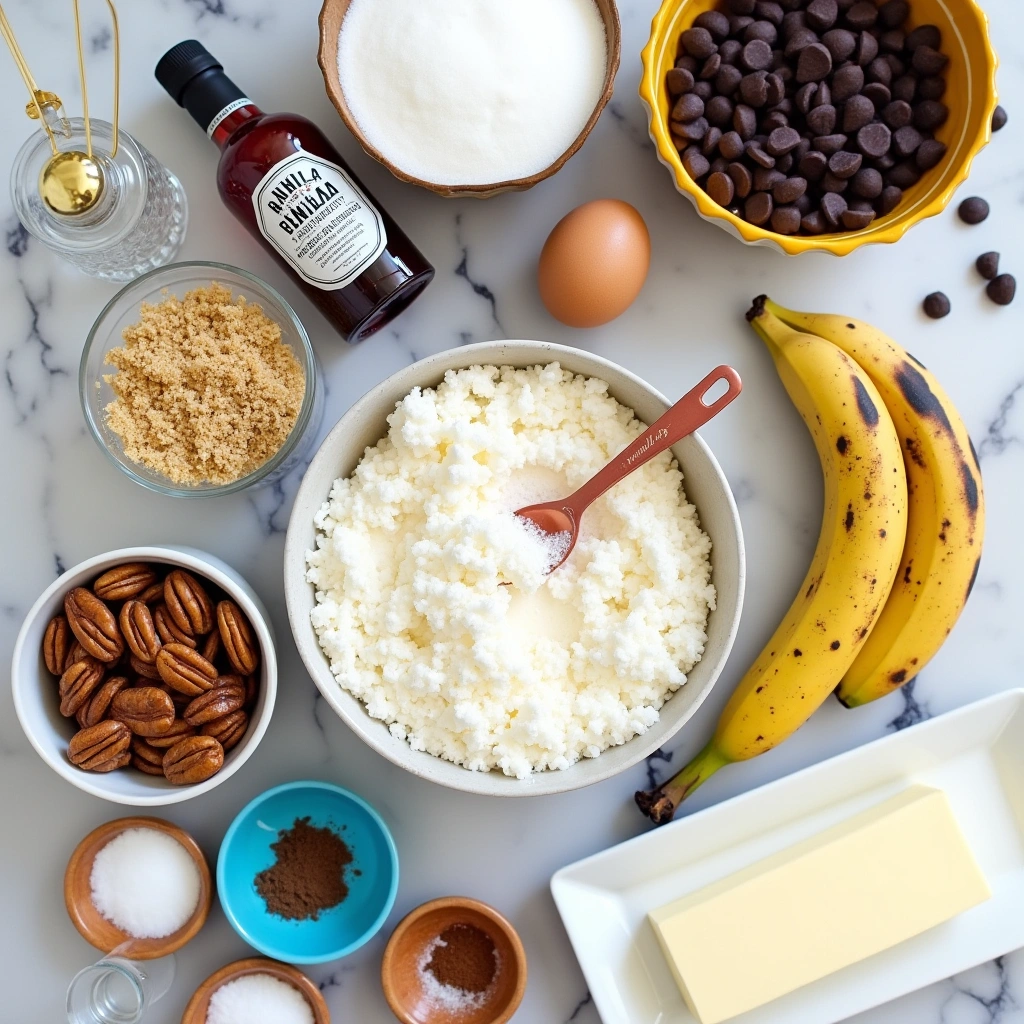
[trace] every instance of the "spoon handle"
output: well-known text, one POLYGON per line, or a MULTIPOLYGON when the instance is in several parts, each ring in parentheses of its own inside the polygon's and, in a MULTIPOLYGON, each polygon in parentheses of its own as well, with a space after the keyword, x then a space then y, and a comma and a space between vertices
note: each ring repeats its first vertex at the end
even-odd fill
POLYGON ((600 471, 566 500, 565 505, 571 508, 577 523, 585 509, 606 491, 633 471, 709 421, 736 398, 742 390, 742 382, 736 370, 727 365, 720 365, 677 402, 641 435, 614 458, 600 471), (726 392, 710 403, 705 404, 704 397, 720 380, 727 383, 726 392))

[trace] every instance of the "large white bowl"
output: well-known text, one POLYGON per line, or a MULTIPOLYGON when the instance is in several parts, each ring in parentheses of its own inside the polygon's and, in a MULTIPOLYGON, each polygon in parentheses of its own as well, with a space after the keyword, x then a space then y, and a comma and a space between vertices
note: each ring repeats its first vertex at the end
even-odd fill
POLYGON ((206 793, 231 777, 255 751, 269 724, 276 699, 277 671, 275 643, 269 616, 257 594, 242 576, 219 558, 194 548, 162 545, 124 548, 92 557, 66 571, 48 586, 32 607, 22 625, 13 651, 12 684, 15 709, 23 730, 39 755, 60 775, 81 790, 115 803, 151 807, 182 802, 206 793), (134 770, 94 773, 77 768, 67 758, 68 743, 76 730, 75 721, 60 715, 57 681, 47 671, 40 651, 47 623, 63 609, 64 595, 74 587, 87 584, 107 569, 126 562, 141 561, 181 567, 216 584, 236 602, 246 615, 260 644, 260 693, 246 734, 240 743, 226 754, 222 770, 203 783, 176 787, 165 779, 134 770))
POLYGON ((538 341, 508 341, 475 344, 432 355, 395 373, 356 402, 338 422, 319 449, 305 475, 293 507, 285 545, 284 578, 289 621, 302 660, 326 700, 343 721, 372 748, 411 773, 454 789, 480 794, 506 796, 546 795, 578 789, 608 778, 632 766, 667 742, 694 714, 712 688, 728 658, 739 623, 745 582, 745 560, 740 520, 729 485, 710 449, 695 433, 672 448, 683 471, 687 498, 697 507, 702 527, 712 538, 713 581, 717 589, 717 607, 710 615, 705 653, 680 690, 663 707, 658 723, 644 734, 564 770, 538 773, 522 781, 497 772, 475 772, 413 748, 391 735, 386 724, 370 717, 362 703, 336 683, 309 618, 315 603, 314 587, 305 580, 306 552, 315 546, 314 516, 326 500, 335 479, 351 474, 367 449, 387 433, 387 417, 414 386, 437 386, 447 370, 479 365, 529 366, 557 361, 567 370, 607 381, 611 394, 649 424, 665 412, 671 403, 652 386, 613 362, 574 348, 538 341))

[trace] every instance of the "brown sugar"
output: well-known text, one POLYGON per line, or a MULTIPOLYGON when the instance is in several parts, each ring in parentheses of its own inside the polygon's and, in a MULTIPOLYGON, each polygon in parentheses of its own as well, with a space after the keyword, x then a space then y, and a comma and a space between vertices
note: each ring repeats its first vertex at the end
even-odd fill
POLYGON ((227 484, 248 475, 280 450, 297 419, 305 392, 305 374, 291 348, 281 342, 281 327, 267 316, 259 305, 248 303, 242 295, 233 300, 230 289, 219 283, 190 290, 182 299, 169 295, 162 303, 141 305, 139 321, 123 330, 124 346, 110 350, 104 360, 119 372, 103 377, 117 396, 106 408, 108 427, 120 437, 126 456, 160 473, 178 485, 227 484))
POLYGON ((318 919, 320 912, 342 903, 350 891, 344 879, 345 868, 353 861, 353 855, 347 844, 332 829, 312 826, 308 817, 295 820, 292 828, 281 832, 271 848, 276 854, 277 862, 254 877, 256 890, 266 903, 269 912, 287 919, 318 919))
POLYGON ((471 994, 478 994, 486 991, 494 980, 498 967, 494 942, 486 933, 472 925, 457 923, 444 929, 425 969, 431 973, 440 984, 471 994))

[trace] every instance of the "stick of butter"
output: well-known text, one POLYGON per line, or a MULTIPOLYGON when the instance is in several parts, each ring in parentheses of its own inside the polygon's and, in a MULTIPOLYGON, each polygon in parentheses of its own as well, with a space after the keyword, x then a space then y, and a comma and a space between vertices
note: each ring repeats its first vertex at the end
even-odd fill
POLYGON ((861 814, 651 913, 650 920, 688 1006, 702 1024, 716 1024, 759 1006, 927 930, 988 899, 992 895, 942 791, 917 784, 861 814))

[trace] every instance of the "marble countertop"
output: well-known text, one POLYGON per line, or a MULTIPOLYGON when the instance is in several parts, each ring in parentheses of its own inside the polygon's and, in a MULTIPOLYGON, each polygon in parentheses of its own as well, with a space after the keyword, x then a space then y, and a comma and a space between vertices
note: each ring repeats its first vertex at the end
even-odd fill
MULTIPOLYGON (((428 898, 456 892, 482 898, 509 915, 527 944, 531 976, 519 1024, 596 1024, 599 1020, 548 891, 554 869, 644 830, 631 793, 677 767, 701 745, 734 684, 776 624, 807 568, 822 510, 820 472, 809 438, 742 314, 755 294, 766 291, 792 307, 842 311, 879 324, 936 371, 960 406, 982 459, 989 509, 987 548, 974 596, 945 648, 912 687, 854 713, 830 701, 791 741, 757 760, 725 770, 685 805, 690 811, 1020 681, 1024 563, 1018 504, 1024 467, 1024 298, 1005 310, 987 301, 972 263, 983 250, 1001 250, 1004 268, 1024 278, 1024 13, 1018 0, 984 0, 1003 63, 998 79, 1011 122, 977 161, 968 189, 989 199, 994 213, 982 226, 966 228, 951 211, 914 229, 898 246, 869 248, 838 262, 825 257, 796 260, 742 244, 696 216, 654 157, 635 87, 654 0, 622 0, 623 61, 614 98, 584 149, 559 175, 531 191, 486 201, 447 201, 400 183, 359 151, 326 98, 316 63, 318 0, 132 0, 121 5, 124 59, 123 124, 179 175, 188 192, 192 223, 181 257, 236 263, 271 281, 296 305, 324 365, 329 391, 323 434, 364 391, 409 361, 455 345, 495 338, 538 338, 579 346, 620 362, 676 397, 717 362, 732 362, 746 381, 744 398, 702 432, 724 467, 739 502, 748 552, 748 589, 739 638, 725 674, 695 719, 669 747, 629 773, 576 794, 527 800, 486 800, 448 791, 404 773, 358 742, 320 698, 290 643, 282 591, 282 542, 298 474, 274 490, 186 504, 147 493, 114 470, 85 431, 77 393, 77 365, 86 330, 115 287, 80 276, 28 237, 0 198, 0 476, 3 480, 0 592, 0 662, 6 672, 17 627, 32 601, 56 573, 90 555, 130 543, 179 542, 211 550, 244 573, 270 608, 280 641, 281 690, 271 728, 245 769, 205 797, 167 809, 164 816, 192 831, 212 860, 230 819, 248 799, 270 785, 307 776, 340 782, 367 797, 389 820, 402 855, 403 877, 393 917, 377 938, 347 960, 309 969, 324 991, 336 1024, 391 1020, 379 988, 378 964, 386 937, 401 915, 428 898), (439 271, 427 293, 389 329, 354 349, 341 342, 296 287, 222 208, 213 185, 217 151, 151 77, 156 60, 171 44, 194 35, 212 49, 238 84, 266 109, 299 111, 318 122, 439 271), (550 226, 579 202, 607 195, 635 203, 650 225, 656 260, 639 300, 619 321, 591 332, 564 328, 545 314, 534 285, 535 260, 550 226), (953 314, 930 323, 919 311, 921 296, 938 288, 950 294, 953 314)), ((20 732, 5 679, 0 691, 0 888, 5 924, 0 938, 5 1020, 39 1024, 61 1021, 66 982, 96 956, 66 920, 60 883, 68 855, 85 831, 128 810, 85 796, 44 766, 20 732)), ((1023 1024, 1024 953, 1015 953, 861 1016, 857 1024, 1023 1024)), ((40 83, 78 109, 67 0, 4 0, 40 83)), ((212 970, 249 952, 217 909, 201 935, 180 954, 176 987, 147 1019, 154 1024, 176 1022, 191 991, 212 970)), ((0 166, 6 170, 30 129, 13 63, 0 53, 0 166)), ((95 114, 109 117, 109 35, 100 4, 87 4, 85 19, 95 114)))

